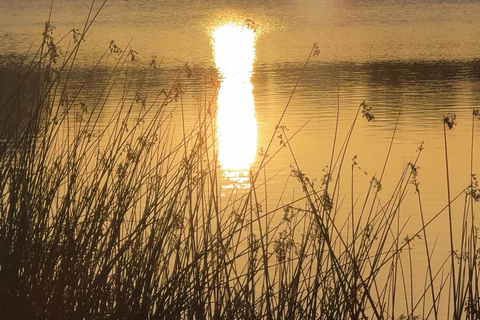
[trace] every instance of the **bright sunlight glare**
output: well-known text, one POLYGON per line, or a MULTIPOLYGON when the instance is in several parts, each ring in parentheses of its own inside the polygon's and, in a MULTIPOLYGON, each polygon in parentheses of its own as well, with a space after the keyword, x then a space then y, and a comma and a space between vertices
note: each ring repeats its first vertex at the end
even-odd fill
POLYGON ((219 27, 212 33, 214 58, 222 80, 218 94, 217 131, 219 146, 219 160, 226 177, 237 182, 243 182, 248 174, 248 170, 255 159, 257 144, 257 128, 251 79, 255 54, 254 44, 255 40, 255 33, 248 28, 230 23, 219 27))

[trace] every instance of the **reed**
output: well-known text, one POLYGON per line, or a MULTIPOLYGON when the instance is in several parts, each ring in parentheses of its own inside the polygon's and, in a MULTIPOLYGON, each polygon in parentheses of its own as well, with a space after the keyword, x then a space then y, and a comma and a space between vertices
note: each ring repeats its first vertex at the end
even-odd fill
MULTIPOLYGON (((395 139, 394 129, 381 173, 366 186, 357 186, 353 178, 359 167, 356 157, 347 167, 348 148, 358 120, 374 120, 372 108, 365 102, 360 103, 347 135, 341 141, 338 132, 339 107, 329 164, 318 182, 303 171, 291 145, 296 133, 290 135, 284 124, 292 93, 264 152, 258 170, 251 172, 250 190, 224 197, 220 188, 220 170, 217 159, 214 106, 219 82, 208 88, 196 107, 183 105, 184 83, 193 75, 188 63, 180 67, 168 90, 159 90, 157 86, 161 67, 155 58, 135 79, 129 71, 134 65, 137 53, 129 47, 121 49, 113 41, 84 78, 76 79, 77 61, 82 41, 99 12, 92 9, 84 28, 57 42, 53 39, 51 22, 46 23, 43 42, 30 60, 20 60, 14 87, 1 87, 0 152, 0 310, 5 319, 349 319, 477 319, 480 315, 478 279, 478 232, 473 203, 480 200, 480 188, 473 172, 475 127, 479 114, 476 109, 472 116, 471 180, 463 191, 445 200, 445 208, 428 221, 424 216, 417 163, 423 147, 396 179, 391 193, 383 192, 384 174, 395 139), (266 171, 270 160, 285 147, 292 156, 291 175, 302 188, 302 195, 291 200, 267 206, 269 180, 266 171), (451 257, 436 270, 432 261, 435 247, 429 239, 428 226, 448 209, 449 217, 453 215, 452 203, 464 199, 463 222, 460 235, 450 231, 451 257), (410 189, 417 193, 421 223, 417 233, 406 237, 401 207, 410 189), (414 269, 411 252, 421 238, 425 248, 425 284, 422 293, 413 290, 414 269), (192 126, 183 118, 180 138, 171 117, 174 109, 181 110, 197 107, 198 115, 192 126), (95 74, 107 69, 107 81, 95 82, 95 74), (354 191, 363 187, 365 197, 354 199, 354 191), (121 97, 112 96, 117 85, 124 89, 121 97), (350 194, 343 195, 342 184, 349 184, 350 194), (282 139, 278 148, 273 142, 280 132, 282 139), (348 181, 341 181, 344 171, 352 176, 348 181), (115 98, 117 102, 114 110, 106 108, 115 98), (65 41, 67 50, 61 54, 59 48, 65 41)), ((448 160, 447 133, 452 116, 444 119, 445 156, 448 160)), ((306 61, 319 54, 318 46, 314 45, 306 61)))

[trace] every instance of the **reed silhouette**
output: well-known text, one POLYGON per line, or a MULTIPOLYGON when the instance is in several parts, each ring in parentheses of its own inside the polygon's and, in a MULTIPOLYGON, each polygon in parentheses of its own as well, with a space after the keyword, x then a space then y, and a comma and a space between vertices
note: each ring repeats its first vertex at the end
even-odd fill
MULTIPOLYGON (((478 109, 472 112, 471 179, 465 189, 444 199, 445 208, 429 220, 424 217, 420 185, 421 171, 417 165, 423 146, 395 180, 395 188, 388 194, 382 188, 396 132, 395 126, 382 170, 365 186, 356 185, 353 176, 359 173, 359 159, 353 157, 350 169, 347 162, 349 144, 358 120, 375 121, 374 108, 362 101, 344 139, 337 134, 339 111, 331 129, 335 131, 329 162, 320 181, 308 177, 297 160, 291 142, 294 137, 284 124, 291 99, 302 79, 302 71, 267 146, 262 147, 258 170, 252 171, 249 190, 222 198, 219 185, 220 171, 217 157, 214 109, 218 81, 214 79, 198 109, 198 116, 192 128, 183 123, 182 137, 176 140, 169 106, 184 110, 184 81, 196 71, 187 64, 181 66, 169 89, 159 90, 155 81, 161 68, 155 56, 138 79, 131 79, 126 71, 136 62, 139 53, 127 46, 123 48, 112 41, 82 82, 75 78, 76 62, 86 34, 103 6, 97 11, 91 11, 83 30, 74 30, 60 41, 54 39, 50 22, 46 22, 42 43, 31 59, 20 59, 17 66, 9 65, 3 71, 11 79, 2 85, 0 97, 0 310, 3 319, 384 319, 476 319, 480 317, 478 234, 474 202, 480 201, 480 190, 473 170, 475 129, 479 116, 478 109), (302 188, 302 195, 266 210, 264 204, 268 194, 266 171, 272 158, 285 147, 292 155, 291 175, 302 188), (435 248, 429 238, 429 225, 446 211, 451 219, 461 216, 463 222, 460 234, 450 231, 451 255, 437 270, 432 262, 435 248), (415 191, 422 224, 414 235, 405 236, 401 207, 408 190, 415 191), (425 250, 424 289, 419 293, 414 290, 413 275, 421 271, 412 261, 412 250, 418 250, 422 242, 425 250), (123 82, 124 94, 117 100, 115 109, 106 111, 113 88, 123 82), (95 73, 108 64, 107 81, 95 82, 95 73), (454 212, 453 203, 464 201, 464 212, 454 212), (356 200, 353 195, 358 188, 364 189, 364 197, 356 200), (350 194, 341 194, 340 184, 349 185, 350 194), (342 178, 345 171, 351 175, 351 180, 342 178)), ((443 117, 446 169, 448 174, 448 129, 454 130, 455 115, 443 117)), ((304 64, 321 55, 318 45, 314 44, 304 64)), ((251 20, 246 20, 246 27, 260 27, 251 20)))

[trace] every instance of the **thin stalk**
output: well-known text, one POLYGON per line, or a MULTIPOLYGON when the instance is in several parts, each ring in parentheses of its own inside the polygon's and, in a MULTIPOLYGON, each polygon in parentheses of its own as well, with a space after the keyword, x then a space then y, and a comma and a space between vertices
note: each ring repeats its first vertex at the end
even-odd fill
POLYGON ((451 270, 452 289, 453 297, 453 319, 460 319, 460 316, 457 304, 458 303, 456 283, 455 261, 454 250, 453 227, 451 202, 450 187, 449 167, 448 158, 447 136, 446 132, 447 128, 447 124, 444 123, 443 127, 444 139, 445 162, 446 168, 446 180, 448 208, 449 229, 450 243, 451 270))

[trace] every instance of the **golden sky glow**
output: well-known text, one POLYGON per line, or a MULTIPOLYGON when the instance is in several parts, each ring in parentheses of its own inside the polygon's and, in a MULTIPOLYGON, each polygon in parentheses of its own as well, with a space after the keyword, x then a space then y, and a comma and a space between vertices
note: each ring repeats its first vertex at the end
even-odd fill
POLYGON ((248 171, 255 158, 257 146, 257 129, 251 79, 255 54, 255 35, 253 31, 239 25, 231 23, 220 26, 212 33, 214 57, 215 62, 221 76, 222 80, 218 94, 217 129, 219 148, 218 154, 221 167, 225 172, 226 177, 239 183, 248 182, 248 171))

